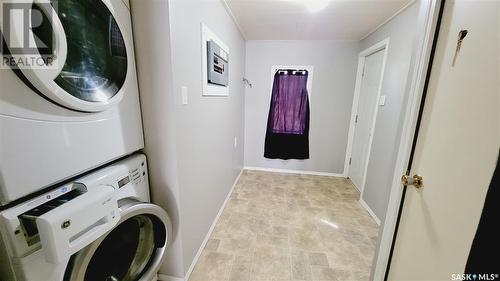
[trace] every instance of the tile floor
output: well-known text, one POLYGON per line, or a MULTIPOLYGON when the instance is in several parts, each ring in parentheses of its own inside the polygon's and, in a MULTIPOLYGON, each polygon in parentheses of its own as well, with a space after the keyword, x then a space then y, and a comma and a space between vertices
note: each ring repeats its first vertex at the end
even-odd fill
POLYGON ((316 280, 355 281, 368 280, 378 232, 378 226, 358 202, 359 194, 348 180, 342 178, 261 172, 244 170, 219 220, 190 277, 189 281, 257 281, 280 280, 316 280))

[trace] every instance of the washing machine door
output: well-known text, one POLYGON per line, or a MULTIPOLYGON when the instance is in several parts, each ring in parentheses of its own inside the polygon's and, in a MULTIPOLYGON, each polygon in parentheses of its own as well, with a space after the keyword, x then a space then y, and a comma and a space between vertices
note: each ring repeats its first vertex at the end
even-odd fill
POLYGON ((164 256, 165 251, 170 238, 171 224, 166 212, 158 206, 147 203, 129 203, 119 208, 122 210, 120 223, 112 231, 72 256, 67 268, 64 280, 71 281, 151 281, 158 271, 164 256))
POLYGON ((52 101, 67 108, 79 111, 92 112, 102 111, 119 102, 123 96, 122 88, 128 78, 132 53, 131 30, 124 30, 126 21, 130 21, 130 14, 124 3, 119 0, 60 0, 56 1, 42 0, 0 0, 4 17, 2 31, 5 43, 12 59, 16 72, 28 86, 52 101), (25 12, 14 12, 20 10, 25 12))

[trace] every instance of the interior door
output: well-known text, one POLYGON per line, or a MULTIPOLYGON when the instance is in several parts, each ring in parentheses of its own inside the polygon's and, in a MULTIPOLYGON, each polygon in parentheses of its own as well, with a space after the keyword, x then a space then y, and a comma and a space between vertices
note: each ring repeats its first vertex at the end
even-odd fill
POLYGON ((360 90, 359 98, 352 150, 349 171, 349 178, 360 191, 363 187, 367 164, 371 135, 373 127, 377 103, 379 86, 380 86, 385 49, 382 49, 366 57, 364 67, 360 90))
POLYGON ((452 274, 464 273, 466 262, 480 217, 486 193, 496 165, 500 143, 500 85, 499 81, 500 73, 500 1, 473 1, 446 1, 427 93, 410 175, 419 174, 423 177, 423 187, 419 189, 410 186, 406 193, 388 277, 389 280, 452 280, 452 274), (454 66, 452 66, 457 44, 457 34, 462 30, 467 30, 468 34, 464 38, 454 66))

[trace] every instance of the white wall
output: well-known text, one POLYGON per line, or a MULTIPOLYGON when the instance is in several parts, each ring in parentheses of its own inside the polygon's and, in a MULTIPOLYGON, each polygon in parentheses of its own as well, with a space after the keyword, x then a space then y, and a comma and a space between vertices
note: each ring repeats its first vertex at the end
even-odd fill
POLYGON ((174 226, 174 241, 168 252, 167 258, 161 269, 160 273, 178 277, 184 277, 238 174, 243 166, 244 88, 241 81, 245 66, 245 42, 221 1, 133 0, 132 7, 145 135, 146 151, 149 160, 151 187, 153 201, 166 209, 172 218, 174 226), (229 80, 230 88, 229 97, 202 97, 201 68, 201 41, 200 26, 202 21, 230 47, 229 80), (180 91, 182 86, 188 87, 188 105, 182 105, 180 91), (234 148, 234 136, 238 139, 240 144, 234 148))
POLYGON ((357 42, 326 41, 262 41, 247 41, 246 50, 246 77, 253 84, 253 88, 247 88, 245 96, 245 166, 333 173, 343 174, 343 171, 352 102, 354 91, 357 61, 359 46, 357 42), (264 145, 266 129, 272 86, 272 76, 271 69, 272 65, 314 65, 314 73, 310 105, 310 160, 281 160, 264 158, 264 145))
POLYGON ((362 51, 387 38, 390 40, 381 95, 386 95, 386 101, 385 106, 379 106, 368 167, 365 186, 363 194, 363 199, 383 223, 384 220, 391 186, 402 126, 403 106, 407 99, 407 78, 409 73, 412 53, 419 10, 419 4, 416 2, 379 29, 360 42, 362 51))

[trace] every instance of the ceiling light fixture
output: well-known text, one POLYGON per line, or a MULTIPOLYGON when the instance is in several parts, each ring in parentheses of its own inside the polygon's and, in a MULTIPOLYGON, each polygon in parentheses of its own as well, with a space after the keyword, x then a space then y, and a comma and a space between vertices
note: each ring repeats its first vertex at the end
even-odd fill
POLYGON ((311 13, 315 13, 320 11, 327 7, 330 3, 330 0, 304 0, 306 1, 301 1, 311 13))
POLYGON ((318 12, 322 10, 328 6, 332 0, 281 0, 279 1, 289 2, 293 2, 304 6, 309 12, 314 13, 318 12))

